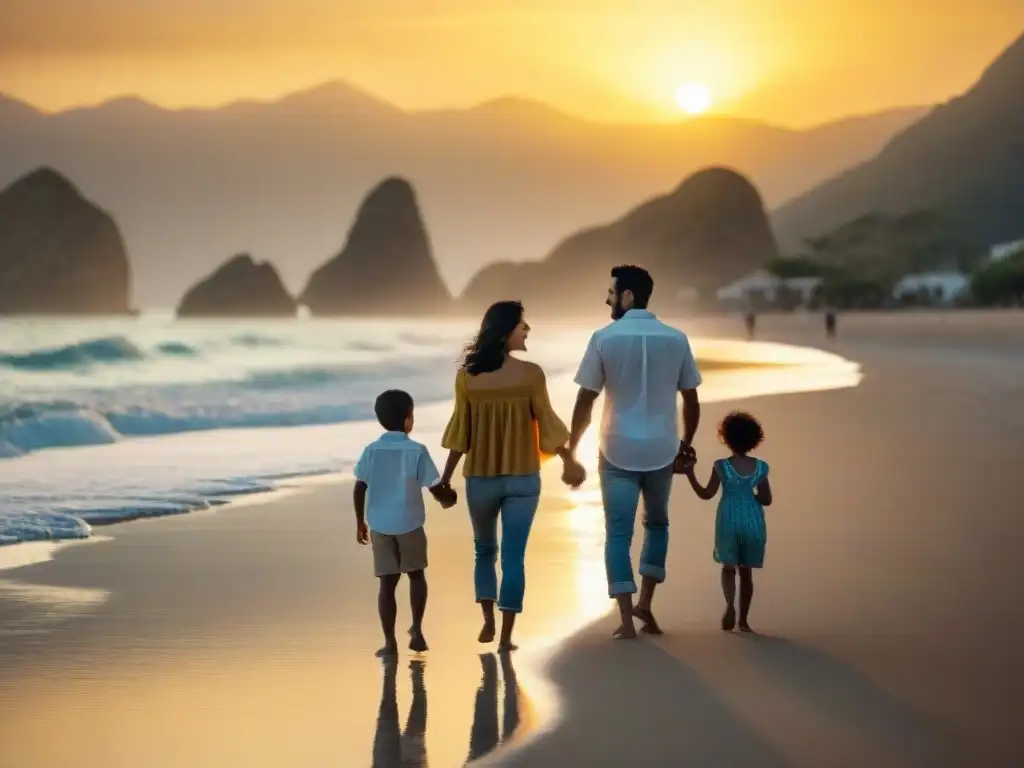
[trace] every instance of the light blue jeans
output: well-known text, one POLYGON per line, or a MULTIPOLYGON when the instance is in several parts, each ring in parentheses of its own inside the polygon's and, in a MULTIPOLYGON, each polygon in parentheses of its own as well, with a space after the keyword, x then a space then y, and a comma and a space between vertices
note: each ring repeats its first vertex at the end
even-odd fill
POLYGON ((606 527, 605 562, 610 596, 637 593, 637 587, 634 577, 630 551, 639 501, 642 495, 644 503, 644 538, 640 559, 639 573, 660 582, 664 580, 668 540, 668 506, 673 478, 673 465, 658 470, 644 471, 630 471, 619 468, 600 456, 599 472, 606 527))
POLYGON ((491 477, 470 477, 466 479, 466 497, 474 532, 475 560, 474 583, 477 602, 496 600, 499 610, 517 612, 522 611, 525 588, 525 551, 532 523, 538 506, 541 487, 540 473, 525 475, 507 475, 491 477), (499 548, 497 530, 499 515, 501 519, 502 533, 500 545, 502 579, 499 593, 495 566, 499 548))

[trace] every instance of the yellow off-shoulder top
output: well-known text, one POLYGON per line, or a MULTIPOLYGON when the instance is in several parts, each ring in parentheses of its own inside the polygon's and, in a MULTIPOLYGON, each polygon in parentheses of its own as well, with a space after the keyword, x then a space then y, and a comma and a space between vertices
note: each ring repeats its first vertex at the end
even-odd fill
POLYGON ((541 455, 552 455, 569 441, 569 431, 551 408, 544 372, 539 368, 531 368, 523 382, 511 386, 480 389, 467 389, 467 372, 461 369, 456 378, 454 412, 443 435, 442 447, 465 454, 463 473, 464 477, 484 477, 531 474, 540 470, 541 455))

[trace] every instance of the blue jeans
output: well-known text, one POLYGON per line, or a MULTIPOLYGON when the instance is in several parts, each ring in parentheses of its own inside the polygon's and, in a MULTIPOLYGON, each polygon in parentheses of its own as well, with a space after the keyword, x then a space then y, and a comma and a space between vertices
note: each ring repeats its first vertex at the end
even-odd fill
POLYGON ((525 551, 532 523, 538 506, 541 487, 540 473, 525 475, 508 475, 489 477, 469 477, 466 481, 466 498, 469 508, 474 534, 475 558, 474 584, 477 601, 496 601, 500 610, 518 613, 522 611, 525 588, 525 551), (500 548, 502 579, 499 593, 495 565, 499 548, 497 529, 499 514, 501 519, 502 533, 500 548))
POLYGON ((664 581, 668 538, 668 505, 673 479, 673 465, 650 471, 630 471, 619 468, 600 456, 599 473, 606 527, 605 561, 610 596, 637 593, 637 588, 633 572, 630 549, 634 533, 636 514, 641 494, 644 502, 644 539, 640 559, 639 575, 653 578, 658 582, 664 581))

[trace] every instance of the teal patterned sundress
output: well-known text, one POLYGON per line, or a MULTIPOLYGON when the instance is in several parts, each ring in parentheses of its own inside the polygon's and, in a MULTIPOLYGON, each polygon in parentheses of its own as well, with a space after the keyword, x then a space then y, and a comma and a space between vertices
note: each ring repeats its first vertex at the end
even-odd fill
POLYGON ((715 462, 715 468, 721 482, 721 495, 716 513, 714 560, 720 564, 758 568, 763 567, 767 536, 763 508, 754 495, 755 488, 768 474, 769 466, 764 462, 757 459, 754 471, 749 475, 740 475, 726 458, 715 462))

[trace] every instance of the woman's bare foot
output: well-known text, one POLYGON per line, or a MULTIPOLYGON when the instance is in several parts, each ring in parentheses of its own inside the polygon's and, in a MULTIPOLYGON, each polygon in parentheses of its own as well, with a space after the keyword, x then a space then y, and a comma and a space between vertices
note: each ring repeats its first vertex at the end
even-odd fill
POLYGON ((624 624, 617 629, 612 635, 613 639, 619 640, 634 639, 638 636, 635 627, 631 624, 624 624))
POLYGON ((414 627, 409 630, 410 638, 409 649, 415 652, 424 652, 428 650, 428 646, 424 636, 422 630, 414 627))
POLYGON ((641 632, 653 635, 659 635, 663 634, 650 609, 643 609, 638 606, 634 608, 632 612, 633 616, 641 620, 644 625, 641 632))
POLYGON ((735 628, 736 622, 736 612, 734 606, 730 605, 726 610, 722 618, 721 627, 723 631, 731 631, 735 628))
POLYGON ((494 639, 496 630, 494 621, 486 621, 478 636, 478 642, 483 643, 491 643, 494 639))
POLYGON ((396 658, 398 655, 397 641, 392 640, 387 642, 384 646, 375 652, 375 657, 382 659, 396 658))

